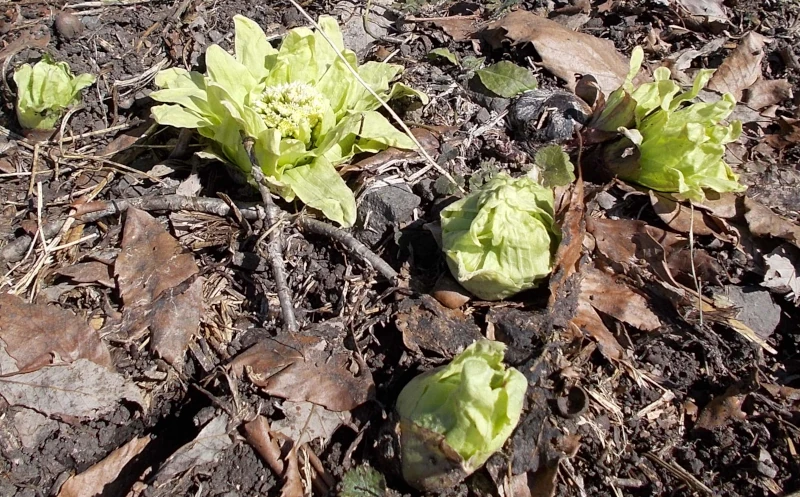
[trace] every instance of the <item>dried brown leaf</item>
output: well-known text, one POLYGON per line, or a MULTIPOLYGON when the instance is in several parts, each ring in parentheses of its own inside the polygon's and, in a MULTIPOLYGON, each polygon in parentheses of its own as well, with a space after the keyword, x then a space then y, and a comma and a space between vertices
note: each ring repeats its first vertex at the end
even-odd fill
POLYGON ((733 420, 744 420, 747 416, 741 409, 743 403, 746 397, 747 393, 743 393, 738 385, 734 385, 727 390, 724 394, 716 397, 700 412, 695 428, 710 430, 726 426, 733 420))
POLYGON ((94 419, 114 411, 123 399, 143 406, 145 402, 138 387, 118 374, 85 359, 80 359, 68 365, 49 366, 32 372, 0 377, 0 395, 10 404, 23 406, 40 412, 47 415, 70 421, 78 419, 94 419))
POLYGON ((746 197, 744 201, 745 209, 745 219, 751 232, 757 236, 766 237, 768 236, 783 239, 800 248, 800 227, 791 220, 775 213, 769 208, 750 198, 746 197))
POLYGON ((488 26, 487 39, 495 48, 499 48, 504 37, 514 44, 532 43, 541 59, 541 64, 553 74, 566 82, 569 89, 574 89, 576 82, 576 74, 591 74, 597 81, 602 91, 607 94, 618 88, 624 81, 629 69, 628 60, 618 52, 611 41, 585 34, 571 31, 556 22, 523 10, 518 10, 493 23, 488 26))
POLYGON ((270 433, 270 428, 269 421, 263 415, 259 415, 253 420, 243 424, 246 440, 258 453, 267 463, 276 475, 282 475, 285 468, 284 462, 282 458, 281 449, 275 439, 270 433))
POLYGON ((150 350, 178 368, 182 365, 185 352, 193 334, 198 330, 203 307, 202 296, 203 279, 195 277, 199 270, 192 254, 184 251, 175 238, 168 233, 160 223, 147 213, 131 207, 127 213, 121 246, 122 250, 115 263, 115 271, 123 304, 123 329, 129 337, 135 337, 149 329, 152 334, 150 350))
POLYGON ((626 285, 618 282, 613 276, 591 266, 587 266, 582 272, 581 292, 586 295, 593 308, 620 321, 624 322, 642 330, 651 331, 659 328, 661 324, 657 316, 650 310, 644 297, 636 292, 626 285))
POLYGON ((753 85, 761 75, 761 63, 764 56, 764 45, 770 42, 770 39, 755 32, 751 32, 742 37, 738 45, 723 62, 714 74, 708 84, 709 89, 722 93, 732 93, 738 102, 742 100, 743 91, 753 85))
POLYGON ((434 25, 440 28, 456 42, 465 41, 471 39, 479 28, 476 22, 476 16, 454 16, 447 18, 442 18, 432 21, 434 25))
POLYGON ((150 441, 150 435, 139 438, 135 438, 112 452, 102 460, 80 474, 71 476, 61 487, 56 497, 94 497, 103 494, 105 487, 114 482, 128 463, 143 451, 150 441))
POLYGON ((625 351, 614 336, 608 329, 603 322, 601 318, 592 306, 589 299, 589 295, 582 293, 579 299, 577 313, 570 322, 575 327, 583 333, 587 335, 597 342, 599 351, 608 359, 614 361, 622 361, 625 357, 625 351))
POLYGON ((770 80, 759 79, 744 92, 744 103, 749 107, 756 110, 760 110, 770 106, 778 104, 785 100, 791 100, 793 97, 793 86, 786 79, 770 80))
POLYGON ((98 283, 109 288, 113 288, 117 285, 114 279, 112 266, 98 261, 88 261, 90 262, 79 263, 56 270, 55 273, 61 276, 67 277, 76 283, 98 283))
POLYGON ((155 481, 158 486, 162 486, 170 480, 192 470, 198 466, 217 462, 226 450, 233 445, 232 437, 228 433, 227 425, 229 420, 227 414, 221 414, 208 422, 193 440, 181 447, 169 457, 157 474, 155 481))
POLYGON ((694 214, 691 209, 676 201, 668 195, 650 191, 650 200, 655 212, 669 227, 678 232, 687 234, 692 231, 699 236, 714 235, 718 233, 710 225, 713 221, 710 217, 706 219, 706 214, 699 210, 694 210, 694 214))
POLYGON ((302 481, 299 468, 299 463, 297 449, 297 445, 293 444, 286 458, 286 470, 283 476, 284 483, 281 489, 281 497, 305 497, 302 481))
POLYGON ((284 413, 285 418, 272 422, 271 430, 292 439, 299 447, 317 439, 321 439, 321 445, 324 449, 334 432, 343 424, 349 422, 351 416, 349 412, 336 412, 328 410, 319 405, 308 402, 294 402, 286 400, 278 408, 284 413))
POLYGON ((85 320, 68 311, 54 305, 28 304, 18 297, 8 294, 0 293, 0 347, 12 359, 8 365, 4 360, 0 366, 0 374, 10 374, 18 371, 29 372, 56 362, 72 362, 82 358, 92 361, 106 368, 112 368, 113 364, 107 346, 101 340, 97 332, 88 325, 85 320))
POLYGON ((552 311, 567 287, 567 281, 577 271, 582 251, 582 245, 586 229, 585 214, 584 191, 583 179, 579 177, 575 183, 561 197, 561 202, 556 213, 561 229, 561 241, 554 257, 553 270, 549 285, 550 296, 548 302, 548 309, 552 311))
MULTIPOLYGON (((371 373, 364 363, 350 351, 341 346, 338 339, 336 344, 317 336, 284 335, 276 339, 269 338, 254 345, 235 358, 231 364, 233 371, 239 376, 246 370, 251 381, 271 395, 298 402, 305 401, 321 405, 332 411, 348 411, 367 401, 375 391, 371 373)), ((317 326, 317 333, 325 327, 340 326, 329 322, 317 326)))

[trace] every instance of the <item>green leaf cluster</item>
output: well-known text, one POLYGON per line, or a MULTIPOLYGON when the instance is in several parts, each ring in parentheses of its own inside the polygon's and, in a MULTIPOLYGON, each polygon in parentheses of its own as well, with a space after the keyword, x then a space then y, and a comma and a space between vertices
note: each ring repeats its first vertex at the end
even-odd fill
POLYGON ((65 62, 55 62, 49 55, 44 55, 40 61, 33 65, 25 64, 16 69, 13 77, 17 87, 16 113, 19 123, 23 128, 45 130, 53 129, 67 108, 80 102, 81 98, 81 90, 95 83, 95 76, 90 74, 73 75, 69 65, 65 62))
POLYGON ((625 138, 607 147, 605 153, 607 164, 622 178, 658 191, 677 193, 696 201, 705 200, 705 189, 721 192, 743 191, 745 187, 738 182, 738 177, 723 160, 725 145, 738 139, 742 131, 742 123, 735 121, 727 125, 719 124, 734 111, 736 100, 731 94, 725 94, 716 102, 687 104, 698 95, 713 73, 712 69, 699 71, 690 90, 682 92, 680 86, 670 79, 670 70, 662 67, 654 70, 654 81, 634 87, 631 80, 639 71, 643 58, 643 50, 638 46, 631 57, 631 70, 624 85, 610 95, 606 106, 593 126, 604 131, 619 130, 625 138), (638 152, 635 167, 624 166, 614 167, 624 150, 634 146, 638 152))
POLYGON ((519 422, 528 382, 522 373, 503 364, 505 345, 497 341, 481 340, 471 345, 449 363, 417 376, 408 383, 398 397, 396 408, 401 420, 402 474, 409 484, 422 489, 440 488, 444 475, 436 474, 436 468, 441 466, 430 461, 442 458, 451 458, 454 451, 460 460, 451 462, 460 463, 465 477, 484 464, 488 458, 502 447, 519 422), (431 438, 428 434, 440 435, 445 445, 431 438))
POLYGON ((451 272, 461 285, 478 297, 485 300, 499 300, 535 286, 540 279, 548 275, 552 268, 552 256, 560 239, 560 234, 554 222, 554 198, 552 190, 542 186, 529 177, 513 178, 503 172, 485 183, 483 187, 442 210, 441 215, 443 249, 451 272))
POLYGON ((241 133, 254 140, 254 154, 272 189, 288 201, 297 198, 344 226, 352 226, 356 217, 355 197, 334 167, 362 152, 377 152, 390 146, 411 149, 415 143, 376 111, 381 105, 349 70, 350 65, 384 102, 399 95, 414 95, 426 101, 426 96, 402 84, 389 84, 403 69, 398 65, 370 61, 359 66, 355 53, 345 49, 340 29, 334 18, 323 16, 319 18, 319 32, 302 27, 289 30, 278 49, 272 47, 258 24, 244 16, 235 16, 235 53, 231 55, 215 44, 206 49, 206 75, 177 68, 160 71, 155 82, 162 89, 151 94, 153 99, 164 104, 152 108, 157 123, 183 128, 194 128, 212 143, 209 153, 249 174, 252 166, 241 138, 241 133), (328 40, 345 56, 346 64, 339 58, 328 40))

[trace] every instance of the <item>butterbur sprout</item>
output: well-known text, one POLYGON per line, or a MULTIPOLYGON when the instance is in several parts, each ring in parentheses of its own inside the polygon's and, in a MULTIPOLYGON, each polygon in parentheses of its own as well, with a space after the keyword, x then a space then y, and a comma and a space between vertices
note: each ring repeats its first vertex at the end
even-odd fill
POLYGON ((560 239, 560 233, 554 223, 554 198, 552 190, 542 186, 527 176, 516 179, 501 172, 477 191, 443 209, 441 213, 442 243, 448 266, 458 282, 477 297, 486 300, 500 300, 537 285, 538 281, 550 274, 552 267, 552 259, 560 239))
POLYGON ((81 102, 81 90, 95 83, 95 76, 90 74, 73 75, 69 65, 65 62, 55 62, 49 55, 44 55, 40 61, 33 65, 25 64, 16 69, 14 76, 14 80, 17 86, 17 94, 16 113, 19 123, 23 128, 31 130, 52 130, 63 115, 66 109, 81 102))
POLYGON ((289 30, 278 49, 272 47, 258 23, 237 14, 235 21, 234 55, 215 45, 210 46, 206 53, 207 74, 173 68, 159 72, 154 83, 162 89, 151 94, 152 99, 165 104, 153 107, 152 112, 157 123, 183 128, 194 128, 209 141, 206 154, 249 174, 253 165, 242 143, 242 133, 254 140, 253 152, 271 189, 289 201, 297 198, 339 224, 350 227, 357 217, 354 194, 336 171, 336 166, 363 152, 376 152, 389 147, 414 148, 413 141, 397 129, 377 110, 382 104, 351 74, 353 69, 384 102, 401 95, 412 95, 426 101, 425 95, 399 83, 389 84, 402 71, 402 66, 371 61, 359 66, 355 52, 345 49, 340 28, 332 17, 320 16, 318 32, 302 27, 289 30), (340 59, 329 40, 343 56, 347 63, 340 59))
POLYGON ((471 345, 449 363, 417 376, 409 382, 399 395, 396 406, 400 419, 401 468, 404 479, 415 488, 426 491, 440 491, 453 486, 482 466, 490 456, 502 448, 519 421, 527 388, 527 380, 522 373, 503 364, 505 345, 497 341, 481 340, 471 345))
POLYGON ((723 158, 726 144, 737 140, 742 131, 742 123, 735 121, 726 125, 720 123, 734 111, 736 100, 730 93, 715 102, 686 104, 698 95, 713 74, 713 70, 700 70, 697 74, 692 88, 684 92, 670 77, 670 70, 662 67, 655 70, 653 82, 640 85, 634 89, 632 79, 638 71, 643 57, 641 48, 637 47, 632 55, 631 70, 625 83, 609 97, 608 105, 597 120, 596 127, 610 131, 613 126, 626 137, 606 147, 604 153, 606 163, 611 171, 624 179, 658 191, 676 193, 694 201, 705 201, 705 190, 720 192, 737 192, 745 189, 723 158))

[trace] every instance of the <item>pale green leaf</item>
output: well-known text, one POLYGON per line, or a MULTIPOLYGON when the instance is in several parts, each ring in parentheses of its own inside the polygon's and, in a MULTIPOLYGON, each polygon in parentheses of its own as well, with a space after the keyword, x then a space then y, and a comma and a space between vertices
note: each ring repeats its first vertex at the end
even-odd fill
POLYGON ((354 194, 327 159, 320 157, 310 164, 296 167, 286 170, 283 175, 282 180, 289 185, 298 198, 310 207, 319 210, 329 219, 336 222, 345 227, 349 227, 353 225, 356 219, 356 207, 354 194))
POLYGON ((155 120, 161 124, 181 128, 189 128, 193 129, 203 127, 210 126, 209 122, 201 116, 194 112, 179 105, 159 105, 151 108, 151 112, 155 120))
POLYGON ((256 85, 256 80, 250 73, 247 68, 234 57, 217 45, 210 45, 206 52, 206 64, 210 81, 218 85, 222 88, 237 102, 244 102, 245 98, 256 85))
POLYGON ((269 74, 268 59, 272 56, 277 54, 277 50, 272 47, 260 26, 254 21, 246 17, 239 15, 234 16, 235 35, 235 39, 234 43, 235 47, 236 59, 244 65, 258 82, 269 74))
POLYGON ((475 72, 485 87, 495 94, 505 98, 511 98, 523 92, 537 88, 537 82, 535 76, 528 70, 508 61, 502 61, 475 72))

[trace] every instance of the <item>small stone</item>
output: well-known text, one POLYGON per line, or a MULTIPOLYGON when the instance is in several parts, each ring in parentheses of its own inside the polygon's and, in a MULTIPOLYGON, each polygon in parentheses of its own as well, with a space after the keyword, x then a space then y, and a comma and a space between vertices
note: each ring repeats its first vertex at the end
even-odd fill
POLYGON ((383 238, 392 227, 399 229, 406 223, 412 220, 413 212, 421 203, 420 197, 413 193, 410 186, 404 182, 391 182, 378 178, 369 188, 360 200, 358 208, 358 221, 355 236, 361 241, 368 245, 373 246, 383 238))
POLYGON ((84 30, 84 26, 81 20, 71 12, 62 11, 55 17, 55 28, 60 37, 66 40, 71 40, 80 37, 84 30))

